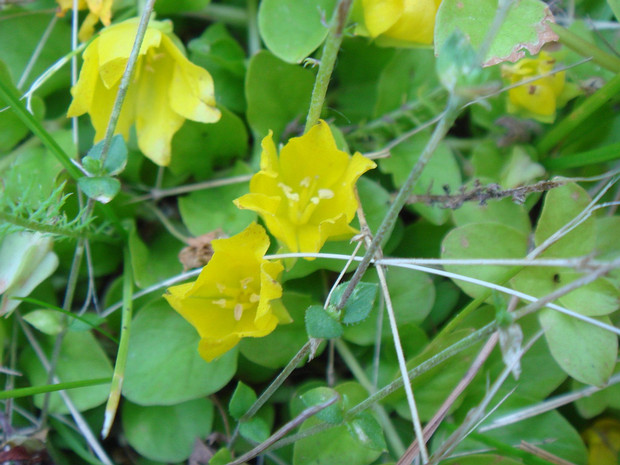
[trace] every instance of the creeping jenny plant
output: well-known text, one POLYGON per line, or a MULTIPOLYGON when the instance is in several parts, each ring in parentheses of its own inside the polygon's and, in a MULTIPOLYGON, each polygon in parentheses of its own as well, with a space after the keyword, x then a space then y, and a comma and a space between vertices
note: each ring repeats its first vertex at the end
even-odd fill
MULTIPOLYGON (((135 122, 140 150, 158 165, 168 166, 171 156, 171 139, 187 119, 210 124, 219 120, 220 112, 215 106, 213 78, 206 70, 190 62, 185 56, 177 44, 178 40, 172 34, 172 26, 170 22, 151 21, 140 50, 140 54, 132 82, 128 90, 115 131, 128 138, 131 125, 135 122)), ((67 114, 70 117, 88 113, 96 130, 95 143, 104 136, 121 79, 127 63, 138 25, 138 19, 134 18, 104 29, 86 49, 83 56, 84 61, 77 84, 72 89, 73 100, 67 114)))
POLYGON ((214 254, 195 282, 171 287, 165 295, 171 306, 196 328, 201 337, 198 351, 205 360, 210 361, 234 347, 244 337, 262 337, 272 332, 279 323, 287 323, 292 320, 279 300, 282 295, 282 289, 278 279, 283 268, 279 261, 265 260, 264 255, 269 246, 269 240, 264 229, 256 224, 251 224, 248 228, 231 238, 212 241, 214 254))
POLYGON ((269 230, 282 244, 284 249, 293 252, 318 252, 327 240, 348 239, 357 232, 349 224, 354 217, 358 204, 354 191, 355 182, 364 173, 377 165, 357 152, 352 157, 338 149, 328 124, 321 121, 302 136, 291 139, 282 149, 279 158, 271 133, 262 140, 261 170, 250 181, 250 193, 234 200, 238 207, 255 211, 260 214, 269 230))

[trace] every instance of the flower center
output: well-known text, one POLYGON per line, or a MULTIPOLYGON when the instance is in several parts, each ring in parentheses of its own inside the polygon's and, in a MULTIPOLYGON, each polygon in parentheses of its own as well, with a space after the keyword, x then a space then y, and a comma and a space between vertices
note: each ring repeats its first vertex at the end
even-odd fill
POLYGON ((219 299, 212 300, 212 303, 223 308, 232 310, 235 321, 240 321, 242 316, 245 311, 256 306, 260 299, 260 295, 256 291, 255 287, 249 285, 254 281, 254 277, 245 277, 239 283, 239 287, 235 287, 227 286, 221 283, 216 283, 217 288, 223 297, 219 299))
POLYGON ((318 183, 319 175, 313 177, 307 176, 300 181, 297 189, 294 189, 290 186, 281 182, 277 185, 282 191, 287 200, 288 212, 289 219, 293 224, 298 225, 307 224, 321 200, 334 198, 334 192, 326 188, 318 188, 318 183))

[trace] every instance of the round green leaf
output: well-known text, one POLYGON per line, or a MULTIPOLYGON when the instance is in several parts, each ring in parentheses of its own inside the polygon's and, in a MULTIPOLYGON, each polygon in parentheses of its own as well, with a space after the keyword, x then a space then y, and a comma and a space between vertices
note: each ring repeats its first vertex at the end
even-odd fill
POLYGON ((341 336, 343 332, 343 328, 341 324, 320 305, 312 305, 306 310, 305 319, 307 332, 310 337, 324 339, 336 338, 341 336))
MULTIPOLYGON (((525 55, 524 50, 528 50, 530 54, 535 55, 545 43, 557 40, 557 36, 550 30, 549 23, 552 16, 548 8, 541 0, 523 0, 513 3, 485 58, 485 65, 490 65, 508 61, 516 61, 525 55)), ((458 29, 468 37, 474 49, 479 49, 485 39, 490 28, 498 8, 498 0, 443 0, 436 16, 434 44, 436 53, 440 50, 454 31, 458 29)))
MULTIPOLYGON (((586 191, 576 184, 570 183, 550 191, 546 194, 542 212, 535 231, 535 243, 537 247, 581 213, 587 206, 591 200, 586 191)), ((565 235, 541 254, 541 256, 552 257, 572 257, 586 255, 590 253, 594 247, 596 239, 595 232, 595 220, 590 217, 565 235)))
POLYGON ((59 312, 48 309, 39 309, 30 312, 23 316, 24 320, 37 329, 45 334, 54 336, 59 334, 65 327, 65 316, 59 312))
POLYGON ((170 406, 154 406, 144 407, 125 401, 122 410, 122 420, 125 436, 130 445, 142 455, 152 460, 163 462, 179 462, 187 460, 192 453, 196 439, 204 439, 211 431, 214 413, 212 402, 206 398, 202 398, 170 406))
POLYGON ((467 202, 457 209, 452 212, 454 221, 457 226, 461 226, 472 223, 478 223, 495 222, 513 227, 524 234, 530 235, 531 229, 531 225, 528 213, 524 207, 515 203, 512 199, 507 198, 499 200, 492 200, 485 204, 481 205, 475 202, 467 202))
MULTIPOLYGON (((178 198, 179 210, 184 223, 193 236, 198 236, 220 228, 229 235, 233 235, 245 229, 250 223, 256 219, 256 213, 252 211, 239 209, 234 205, 233 200, 247 193, 249 189, 249 182, 242 182, 194 192, 186 196, 178 198), (209 213, 205 214, 207 208, 209 213)), ((225 177, 230 177, 250 174, 249 168, 239 162, 234 169, 227 172, 225 177)))
POLYGON ((302 126, 309 106, 310 98, 314 82, 314 75, 308 70, 283 62, 267 51, 262 51, 251 57, 246 78, 247 116, 248 121, 253 130, 257 132, 260 137, 266 136, 269 130, 273 130, 273 138, 277 145, 280 140, 283 132, 290 123, 296 122, 302 126))
POLYGON ((258 16, 259 31, 267 47, 275 56, 289 63, 299 63, 310 54, 323 42, 328 32, 327 22, 330 21, 336 0, 263 0, 260 5, 258 16))
POLYGON ((237 351, 234 349, 213 362, 207 363, 199 355, 197 351, 199 337, 195 329, 173 310, 169 306, 162 298, 141 309, 133 321, 123 391, 124 396, 132 402, 142 405, 169 405, 206 396, 218 390, 230 381, 236 370, 237 351))
POLYGON ((256 394, 253 389, 242 382, 238 382, 237 386, 229 402, 229 411, 232 417, 237 420, 243 416, 257 399, 256 394))
MULTIPOLYGON (((318 387, 308 391, 301 395, 301 399, 307 408, 324 403, 339 395, 334 389, 327 387, 318 387)), ((343 406, 340 400, 317 413, 316 417, 328 423, 337 424, 343 421, 343 406)))
MULTIPOLYGON (((514 228, 498 223, 474 223, 457 228, 450 232, 444 239, 442 246, 442 259, 473 259, 496 258, 523 258, 527 251, 527 236, 514 228)), ((445 270, 493 283, 498 283, 506 273, 508 267, 496 266, 445 265, 445 270)), ((473 297, 477 297, 484 292, 484 288, 478 285, 456 280, 454 281, 464 292, 473 297)))
POLYGON ((257 364, 270 368, 277 368, 284 367, 306 342, 307 338, 304 321, 305 310, 316 301, 307 295, 284 291, 282 301, 293 321, 292 323, 278 326, 271 334, 261 338, 245 338, 239 343, 240 352, 248 359, 257 364))
POLYGON ((96 177, 82 177, 78 179, 78 185, 84 194, 90 198, 104 204, 108 203, 117 195, 120 190, 121 185, 118 179, 106 176, 98 176, 96 177))
MULTIPOLYGON (((112 366, 102 348, 90 332, 78 332, 68 331, 65 336, 61 345, 60 355, 56 368, 56 374, 61 382, 80 381, 80 380, 112 377, 112 366)), ((109 394, 109 384, 75 389, 67 392, 78 411, 83 411, 93 408, 105 402, 109 394)), ((21 359, 21 365, 30 380, 32 386, 48 385, 48 376, 33 350, 28 346, 21 359)), ((50 398, 49 412, 56 414, 68 414, 69 410, 58 393, 53 393, 50 398)), ((48 357, 50 357, 55 338, 45 338, 41 344, 48 357)), ((36 395, 34 399, 35 405, 41 409, 44 399, 44 395, 36 395)))
MULTIPOLYGON (((539 316, 551 354, 564 371, 575 379, 584 383, 602 387, 608 380, 615 366, 618 349, 618 341, 616 335, 606 330, 550 309, 543 309, 539 316)), ((600 321, 611 324, 609 317, 599 317, 600 321)))

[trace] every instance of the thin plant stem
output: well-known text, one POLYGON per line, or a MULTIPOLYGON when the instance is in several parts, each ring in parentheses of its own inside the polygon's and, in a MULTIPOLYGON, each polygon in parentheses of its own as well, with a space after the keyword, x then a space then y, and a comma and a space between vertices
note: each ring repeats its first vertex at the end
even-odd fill
POLYGON ((110 431, 117 411, 124 379, 131 331, 131 325, 133 309, 133 301, 131 297, 133 293, 133 272, 129 248, 125 246, 124 251, 123 280, 123 303, 120 340, 114 370, 110 391, 104 414, 104 421, 101 434, 102 438, 106 438, 110 431))
POLYGON ((488 425, 480 427, 478 431, 481 433, 509 425, 551 411, 585 397, 588 397, 595 393, 608 388, 616 384, 620 383, 620 372, 611 377, 604 387, 589 386, 564 394, 553 397, 534 405, 519 409, 494 420, 488 425))
MULTIPOLYGON (((80 432, 95 454, 105 465, 113 465, 113 463, 95 437, 88 424, 75 406, 73 402, 65 391, 59 391, 59 394, 67 407, 77 426, 80 432)), ((47 372, 51 372, 51 366, 44 352, 28 326, 23 320, 18 312, 15 312, 21 328, 42 365, 47 372)), ((56 384, 61 381, 54 375, 52 382, 56 384)))
POLYGON ((444 111, 430 139, 408 177, 396 196, 377 231, 361 262, 350 281, 341 298, 337 306, 338 309, 343 309, 353 290, 367 269, 384 239, 392 229, 400 212, 406 203, 409 196, 413 188, 416 184, 423 170, 440 143, 455 120, 459 110, 460 105, 460 101, 457 97, 451 96, 446 109, 444 111))
POLYGON ((346 25, 352 3, 352 0, 339 0, 337 4, 330 24, 328 34, 322 52, 318 72, 316 77, 312 94, 304 132, 308 132, 319 120, 322 110, 326 94, 339 50, 343 39, 343 31, 346 25))
POLYGON ((571 134, 587 119, 596 111, 609 101, 617 97, 620 90, 620 74, 617 74, 597 91, 586 99, 568 115, 551 129, 538 143, 536 147, 539 154, 543 158, 548 156, 549 152, 571 134))
MULTIPOLYGON (((467 336, 438 353, 409 371, 407 375, 410 381, 434 368, 455 355, 489 337, 497 328, 496 322, 492 322, 482 328, 467 336)), ((350 409, 345 414, 345 420, 350 419, 361 412, 366 410, 373 405, 399 389, 403 386, 404 382, 401 376, 395 380, 350 409)), ((280 441, 273 446, 276 448, 282 447, 291 444, 305 438, 339 425, 325 423, 321 423, 300 433, 295 434, 280 441)))
POLYGON ((31 71, 34 66, 47 42, 56 23, 58 19, 58 15, 53 15, 48 25, 40 39, 27 64, 17 84, 17 88, 21 90, 25 84, 29 77, 31 71))
POLYGON ((100 159, 103 166, 108 154, 125 97, 133 76, 141 47, 155 2, 155 0, 146 0, 141 16, 132 50, 129 56, 125 70, 121 79, 104 138, 100 159))
POLYGON ((561 43, 578 54, 585 57, 592 57, 592 61, 602 67, 614 73, 620 73, 620 58, 605 52, 595 45, 567 29, 557 24, 551 23, 550 27, 558 36, 561 43))
POLYGON ((246 21, 248 32, 248 52, 250 58, 259 52, 261 48, 261 43, 258 28, 257 0, 247 0, 247 17, 246 21))
MULTIPOLYGON (((341 339, 335 339, 334 343, 338 353, 356 379, 369 394, 376 392, 376 388, 367 377, 364 371, 351 351, 346 343, 341 339)), ((405 448, 385 409, 378 403, 374 405, 374 412, 379 416, 379 420, 387 439, 396 455, 399 456, 404 453, 405 448)))

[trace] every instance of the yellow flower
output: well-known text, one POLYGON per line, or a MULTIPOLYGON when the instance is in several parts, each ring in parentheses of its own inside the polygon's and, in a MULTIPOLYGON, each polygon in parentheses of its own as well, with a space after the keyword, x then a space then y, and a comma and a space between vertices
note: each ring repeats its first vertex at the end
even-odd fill
MULTIPOLYGON (((111 22, 111 11, 113 0, 78 0, 77 5, 78 10, 88 9, 89 12, 81 26, 78 33, 79 40, 83 42, 88 40, 93 34, 95 25, 99 20, 105 26, 109 26, 111 22)), ((59 6, 59 11, 58 16, 63 16, 67 11, 72 9, 73 5, 73 0, 56 0, 59 6)))
POLYGON ((278 279, 283 268, 279 261, 268 261, 263 257, 269 246, 269 239, 263 227, 253 223, 242 232, 230 238, 211 241, 214 255, 194 282, 171 287, 164 296, 173 308, 195 327, 201 338, 198 349, 199 353, 206 361, 210 361, 231 349, 244 337, 263 337, 272 332, 279 323, 290 323, 291 319, 279 300, 282 295, 282 289, 278 279))
MULTIPOLYGON (((133 79, 126 95, 115 133, 121 133, 127 140, 131 126, 135 120, 139 148, 149 158, 162 167, 170 163, 170 146, 172 137, 187 119, 207 123, 219 121, 220 113, 215 107, 214 89, 212 77, 206 70, 190 62, 176 44, 179 40, 171 34, 171 22, 150 21, 142 44, 133 79)), ((72 89, 73 100, 67 114, 71 118, 88 112, 96 131, 95 142, 101 140, 105 133, 121 79, 134 41, 139 20, 135 18, 103 29, 83 53, 84 61, 77 84, 72 89)))
POLYGON ((375 167, 375 163, 358 153, 352 157, 338 149, 328 124, 321 121, 302 136, 293 138, 282 148, 279 159, 271 133, 262 140, 261 170, 250 180, 250 192, 234 201, 239 208, 253 210, 260 214, 270 232, 291 252, 318 252, 327 240, 340 240, 348 238, 357 232, 349 224, 355 215, 358 204, 354 192, 354 184, 363 173, 375 167))
MULTIPOLYGON (((509 90, 507 108, 508 112, 535 119, 542 122, 551 122, 555 119, 556 109, 564 105, 568 99, 562 96, 565 89, 565 72, 561 71, 541 78, 509 90)), ((537 58, 525 58, 513 65, 503 65, 502 73, 509 83, 513 84, 549 73, 554 69, 555 60, 547 52, 541 51, 537 58)))
POLYGON ((620 457, 620 423, 616 419, 608 418, 604 418, 598 420, 581 434, 588 448, 588 465, 617 465, 620 457))
POLYGON ((367 35, 376 40, 379 45, 396 46, 429 45, 433 42, 435 19, 441 0, 362 0, 363 15, 356 30, 358 34, 367 35))

